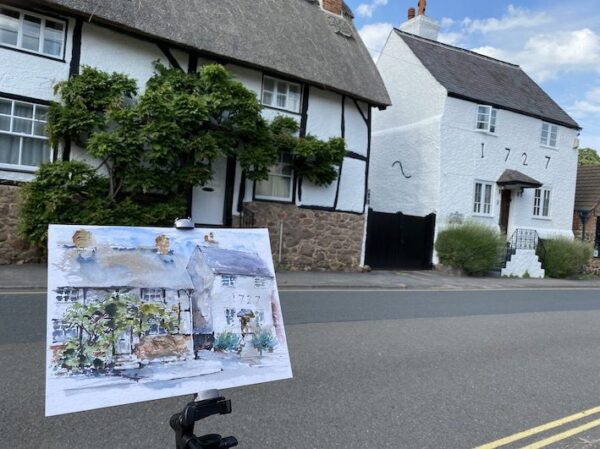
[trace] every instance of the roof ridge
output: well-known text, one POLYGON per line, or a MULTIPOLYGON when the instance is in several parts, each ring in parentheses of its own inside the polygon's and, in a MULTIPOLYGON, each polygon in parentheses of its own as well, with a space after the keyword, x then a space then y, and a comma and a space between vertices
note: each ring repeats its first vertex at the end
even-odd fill
POLYGON ((399 28, 394 28, 395 31, 407 37, 412 38, 423 41, 430 44, 439 46, 447 48, 451 50, 464 53, 478 57, 489 61, 516 68, 521 69, 519 65, 515 64, 495 58, 470 50, 455 46, 430 39, 400 30, 399 28))

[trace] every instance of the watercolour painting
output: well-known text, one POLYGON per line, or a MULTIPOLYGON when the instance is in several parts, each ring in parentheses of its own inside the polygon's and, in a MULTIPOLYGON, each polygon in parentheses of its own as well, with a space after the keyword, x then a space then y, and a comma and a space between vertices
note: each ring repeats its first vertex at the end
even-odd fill
POLYGON ((291 378, 292 374, 267 230, 255 229, 177 229, 51 225, 49 229, 48 300, 46 376, 46 416, 62 414, 195 393, 211 389, 222 389, 291 378))

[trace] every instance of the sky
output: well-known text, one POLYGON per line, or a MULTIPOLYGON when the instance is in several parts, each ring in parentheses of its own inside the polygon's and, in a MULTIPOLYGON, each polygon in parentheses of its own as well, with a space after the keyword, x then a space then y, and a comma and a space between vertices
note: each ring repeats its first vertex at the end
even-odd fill
MULTIPOLYGON (((439 21, 441 25, 440 41, 485 54, 499 59, 518 64, 565 110, 582 126, 581 147, 590 147, 600 150, 600 0, 516 0, 510 1, 488 0, 427 0, 427 16, 439 21)), ((355 13, 355 24, 367 46, 375 59, 381 50, 392 27, 397 27, 406 20, 408 7, 417 7, 418 0, 345 0, 355 13)))

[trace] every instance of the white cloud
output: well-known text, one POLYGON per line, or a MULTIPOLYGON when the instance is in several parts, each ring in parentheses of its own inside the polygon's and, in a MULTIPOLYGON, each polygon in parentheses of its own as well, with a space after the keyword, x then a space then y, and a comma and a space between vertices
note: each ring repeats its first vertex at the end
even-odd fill
POLYGON ((454 32, 440 32, 438 38, 438 40, 443 43, 455 46, 461 46, 462 41, 463 43, 464 36, 462 33, 454 32))
POLYGON ((490 18, 473 20, 467 17, 461 22, 466 31, 471 33, 478 32, 485 34, 493 32, 504 31, 520 28, 531 28, 550 23, 554 20, 545 12, 541 12, 534 14, 527 9, 515 7, 514 5, 509 5, 506 14, 501 18, 490 18))
POLYGON ((385 6, 388 4, 388 0, 373 0, 369 3, 364 3, 359 5, 356 10, 357 14, 364 17, 371 17, 376 9, 380 6, 385 6))
POLYGON ((600 119, 600 87, 594 87, 585 94, 584 99, 576 101, 572 106, 568 108, 569 112, 576 118, 580 120, 591 118, 596 118, 600 119))
POLYGON ((372 56, 375 58, 380 54, 393 27, 392 23, 376 23, 363 26, 359 31, 361 37, 372 56))

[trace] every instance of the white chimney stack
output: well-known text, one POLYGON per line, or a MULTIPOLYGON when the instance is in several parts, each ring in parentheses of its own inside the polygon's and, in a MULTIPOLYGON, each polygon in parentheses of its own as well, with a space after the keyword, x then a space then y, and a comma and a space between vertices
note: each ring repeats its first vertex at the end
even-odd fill
POLYGON ((418 9, 418 15, 415 16, 416 12, 415 8, 409 8, 408 13, 408 20, 401 25, 399 29, 402 31, 409 33, 428 39, 437 41, 439 36, 440 26, 437 21, 430 18, 425 15, 427 3, 427 0, 419 0, 418 9))

